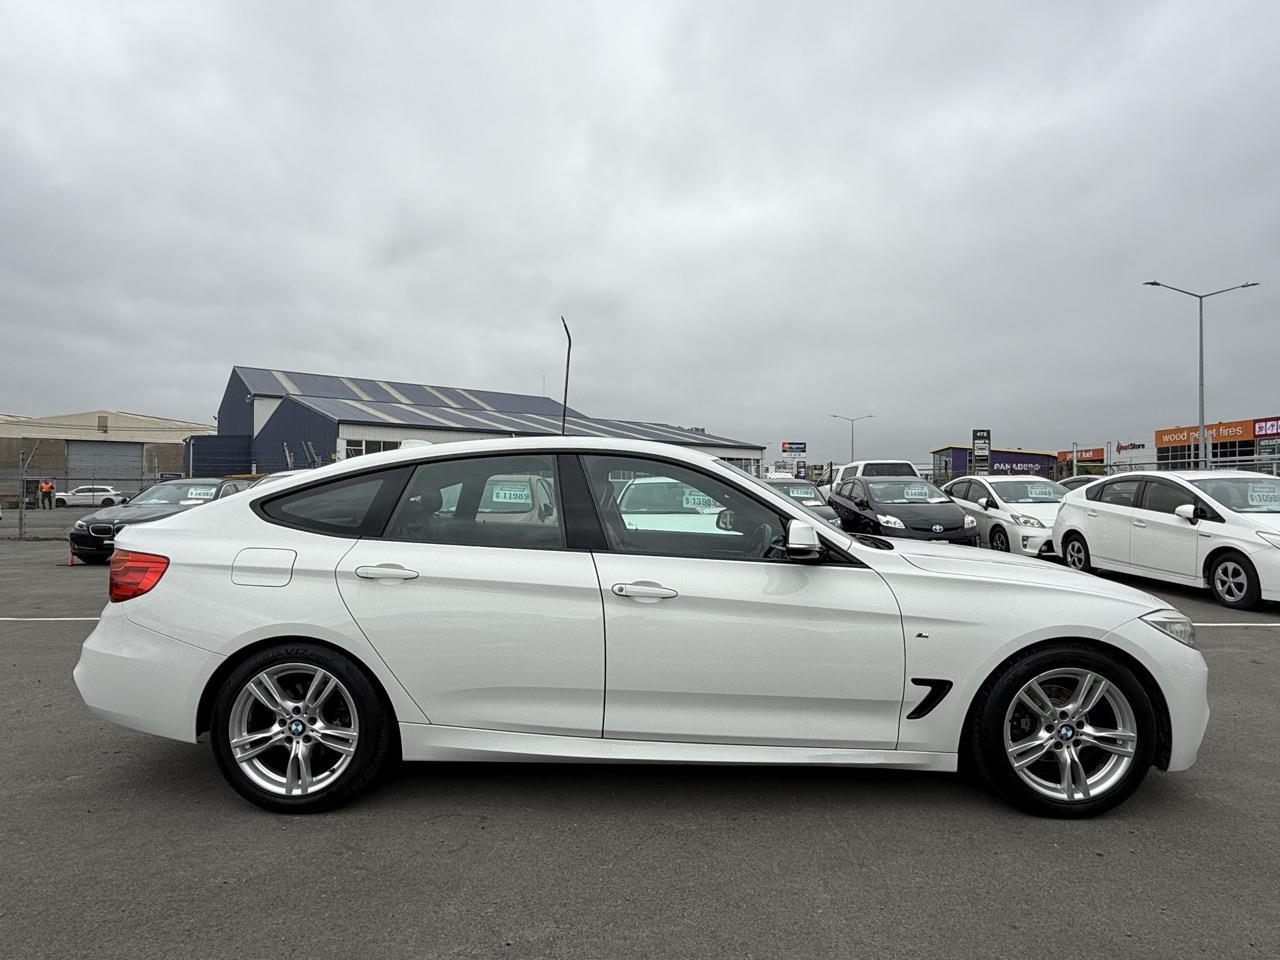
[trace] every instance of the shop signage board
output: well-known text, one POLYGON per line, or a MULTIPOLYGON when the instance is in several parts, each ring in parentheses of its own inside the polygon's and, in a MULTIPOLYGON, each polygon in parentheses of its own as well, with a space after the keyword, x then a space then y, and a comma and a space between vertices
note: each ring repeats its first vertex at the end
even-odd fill
POLYGON ((986 475, 989 471, 991 444, 991 429, 973 429, 972 434, 973 472, 978 475, 986 475))

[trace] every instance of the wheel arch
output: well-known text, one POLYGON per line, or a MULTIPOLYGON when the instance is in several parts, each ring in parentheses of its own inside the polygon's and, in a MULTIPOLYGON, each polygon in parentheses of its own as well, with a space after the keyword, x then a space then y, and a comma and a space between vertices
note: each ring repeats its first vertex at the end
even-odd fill
POLYGON ((1250 568, 1256 570, 1246 554, 1238 548, 1230 545, 1221 545, 1213 549, 1206 557, 1201 570, 1204 585, 1209 587, 1212 568, 1216 562, 1224 556, 1229 554, 1238 557, 1246 562, 1250 568))
POLYGON ((968 756, 973 739, 970 734, 977 719, 976 708, 979 700, 992 682, 1016 660, 1026 655, 1047 647, 1068 644, 1090 649, 1110 656, 1122 663, 1139 679, 1151 700, 1157 728, 1157 740, 1153 764, 1163 770, 1168 768, 1172 744, 1172 727, 1168 704, 1158 683, 1148 669, 1137 659, 1121 648, 1101 640, 1067 636, 1042 640, 1017 649, 993 668, 974 692, 967 707, 961 735, 961 763, 972 764, 972 758, 968 756))
POLYGON ((223 660, 206 681, 198 702, 195 723, 195 730, 197 737, 209 731, 214 698, 229 674, 252 655, 268 647, 295 642, 305 642, 326 648, 347 657, 363 672, 375 690, 390 721, 393 747, 397 756, 400 752, 399 725, 397 721, 397 713, 387 691, 375 672, 355 653, 334 643, 310 636, 295 634, 289 634, 260 639, 245 646, 223 660))

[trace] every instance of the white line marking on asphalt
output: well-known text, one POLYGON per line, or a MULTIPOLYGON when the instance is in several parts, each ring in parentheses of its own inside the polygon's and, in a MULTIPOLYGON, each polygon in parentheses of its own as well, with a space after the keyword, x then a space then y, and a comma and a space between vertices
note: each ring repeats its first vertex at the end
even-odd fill
POLYGON ((1197 622, 1193 622, 1193 626, 1198 627, 1263 627, 1280 628, 1280 622, 1275 623, 1261 622, 1210 622, 1203 623, 1197 622))
POLYGON ((96 622, 101 619, 98 617, 0 617, 0 622, 96 622))

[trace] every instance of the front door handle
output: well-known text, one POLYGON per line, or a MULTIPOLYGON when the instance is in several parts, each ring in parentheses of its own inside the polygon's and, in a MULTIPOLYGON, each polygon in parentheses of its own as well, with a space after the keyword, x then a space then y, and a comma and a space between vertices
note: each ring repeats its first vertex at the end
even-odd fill
POLYGON ((1145 528, 1147 526, 1146 522, 1139 520, 1133 520, 1133 527, 1145 528))
POLYGON ((1096 518, 1099 514, 1095 511, 1086 511, 1086 516, 1090 518, 1096 518))
POLYGON ((393 563, 384 563, 370 566, 368 565, 356 567, 355 574, 362 579, 373 580, 396 581, 410 580, 418 578, 418 572, 393 563))
POLYGON ((670 599, 678 596, 677 591, 652 582, 636 582, 632 583, 620 583, 613 586, 612 591, 616 596, 647 600, 670 599))

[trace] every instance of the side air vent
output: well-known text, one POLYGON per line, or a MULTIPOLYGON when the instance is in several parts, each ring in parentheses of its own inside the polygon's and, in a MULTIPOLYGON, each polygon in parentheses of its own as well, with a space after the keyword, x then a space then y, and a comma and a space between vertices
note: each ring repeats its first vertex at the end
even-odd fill
POLYGON ((913 720, 925 717, 946 697, 953 685, 951 681, 942 679, 920 678, 912 678, 911 682, 915 685, 929 688, 929 692, 908 714, 906 719, 913 720))

